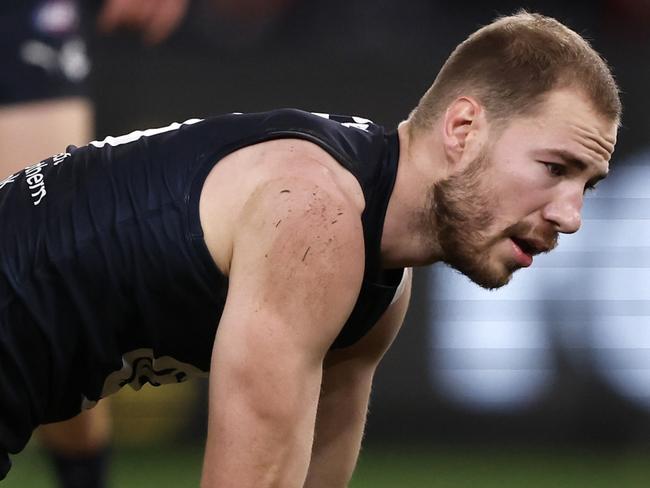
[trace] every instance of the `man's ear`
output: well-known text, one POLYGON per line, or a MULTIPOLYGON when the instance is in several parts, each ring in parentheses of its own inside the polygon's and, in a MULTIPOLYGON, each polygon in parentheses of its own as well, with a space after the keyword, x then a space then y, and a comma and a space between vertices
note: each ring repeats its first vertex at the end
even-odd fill
MULTIPOLYGON (((482 107, 476 99, 468 96, 464 96, 456 99, 449 105, 445 113, 443 123, 443 139, 446 157, 450 163, 456 163, 461 160, 463 155, 468 149, 484 122, 484 116, 482 107)), ((475 149, 469 148, 472 153, 475 149)))

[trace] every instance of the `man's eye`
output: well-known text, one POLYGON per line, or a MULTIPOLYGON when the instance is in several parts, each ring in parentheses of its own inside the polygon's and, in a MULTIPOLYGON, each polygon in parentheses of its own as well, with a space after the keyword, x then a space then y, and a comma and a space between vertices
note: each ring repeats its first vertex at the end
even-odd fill
POLYGON ((563 176, 566 172, 566 170, 564 166, 560 164, 544 162, 545 165, 550 174, 554 176, 563 176))

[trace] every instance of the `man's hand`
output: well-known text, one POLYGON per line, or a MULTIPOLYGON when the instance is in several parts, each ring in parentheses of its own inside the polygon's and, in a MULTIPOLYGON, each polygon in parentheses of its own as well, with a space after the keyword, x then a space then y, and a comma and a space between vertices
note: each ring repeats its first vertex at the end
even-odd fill
POLYGON ((126 28, 141 31, 144 41, 148 44, 156 44, 164 40, 178 27, 186 12, 190 0, 106 0, 98 18, 98 26, 101 32, 111 32, 120 28, 126 28))

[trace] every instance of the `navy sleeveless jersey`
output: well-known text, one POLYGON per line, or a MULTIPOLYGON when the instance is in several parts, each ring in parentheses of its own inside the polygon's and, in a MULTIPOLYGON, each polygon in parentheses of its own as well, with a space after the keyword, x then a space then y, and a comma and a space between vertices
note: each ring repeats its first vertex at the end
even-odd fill
POLYGON ((217 161, 238 148, 276 138, 301 138, 322 147, 358 179, 367 204, 362 216, 366 256, 364 281, 355 307, 332 347, 345 347, 360 339, 374 324, 392 300, 403 270, 383 270, 380 264, 380 241, 386 209, 396 175, 399 145, 396 132, 388 133, 366 119, 310 113, 289 109, 256 114, 230 114, 107 139, 54 156, 0 182, 0 451, 16 452, 23 448, 36 424, 69 418, 101 398, 128 384, 137 389, 147 382, 155 385, 177 381, 208 372, 214 335, 225 303, 229 280, 217 269, 204 243, 199 217, 199 196, 206 177, 217 161))

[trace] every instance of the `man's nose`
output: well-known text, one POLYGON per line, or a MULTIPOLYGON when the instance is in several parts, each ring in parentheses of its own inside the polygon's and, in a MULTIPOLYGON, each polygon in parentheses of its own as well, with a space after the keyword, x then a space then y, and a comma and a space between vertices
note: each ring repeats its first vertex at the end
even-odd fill
POLYGON ((566 194, 549 203, 543 210, 543 215, 544 219, 552 223, 557 232, 569 234, 577 232, 581 225, 581 213, 583 202, 583 195, 581 190, 579 193, 566 194))

